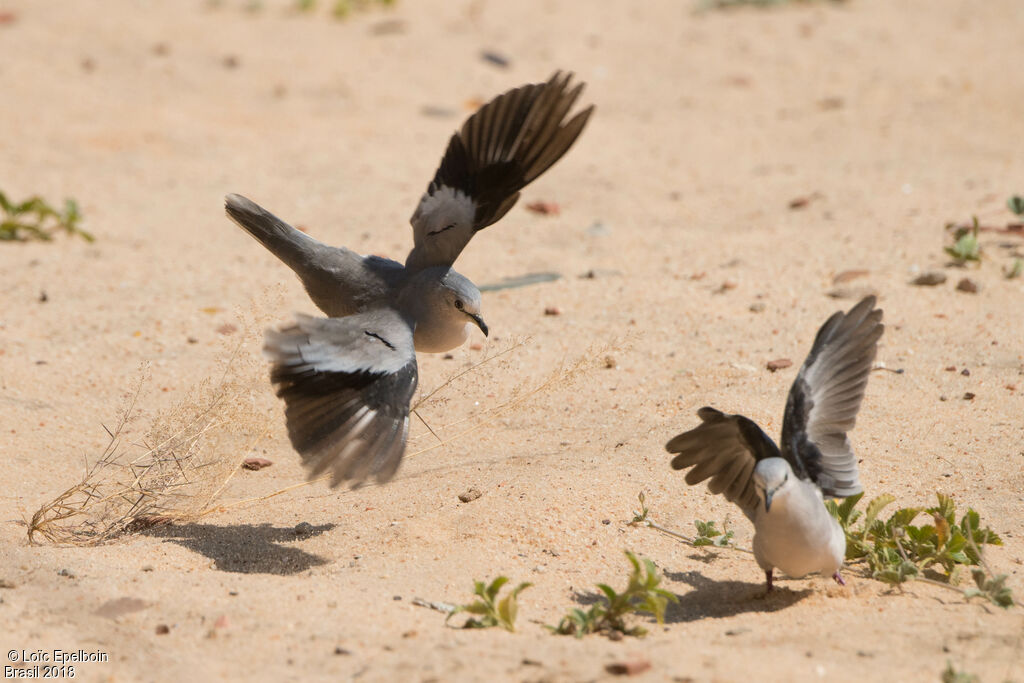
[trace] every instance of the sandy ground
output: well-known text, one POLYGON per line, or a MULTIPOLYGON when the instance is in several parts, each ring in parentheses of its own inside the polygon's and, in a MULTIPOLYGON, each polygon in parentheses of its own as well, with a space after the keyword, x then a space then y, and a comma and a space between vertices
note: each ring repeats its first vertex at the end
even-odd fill
POLYGON ((869 270, 844 288, 878 291, 887 324, 878 359, 904 373, 874 372, 854 435, 868 496, 891 492, 905 505, 930 504, 939 489, 976 508, 1007 543, 987 556, 1024 593, 1024 324, 1024 281, 1001 277, 1021 239, 984 234, 985 262, 932 289, 907 284, 918 271, 945 266, 943 226, 951 220, 1006 224, 1005 197, 1023 190, 1024 10, 1018 0, 869 0, 697 14, 690 2, 412 1, 335 22, 325 8, 300 16, 283 1, 249 12, 245 2, 0 1, 0 189, 12 196, 77 197, 96 243, 61 237, 51 244, 0 244, 0 580, 0 650, 102 650, 110 661, 78 665, 80 680, 606 680, 609 662, 648 661, 640 680, 936 680, 948 661, 989 681, 1024 680, 1024 618, 923 584, 895 592, 852 567, 845 590, 821 578, 791 581, 762 601, 761 572, 745 554, 700 552, 627 522, 643 490, 657 521, 687 531, 695 519, 730 520, 741 544, 753 531, 733 507, 670 472, 662 445, 707 404, 746 414, 777 434, 787 389, 821 321, 854 300, 829 298, 838 272, 869 270), (407 221, 451 134, 476 102, 525 82, 543 80, 558 67, 576 71, 598 111, 577 145, 502 222, 478 236, 458 261, 459 270, 481 285, 537 271, 561 273, 557 281, 483 295, 492 339, 420 360, 422 392, 519 339, 530 342, 479 368, 421 411, 449 442, 438 449, 420 424, 398 477, 387 486, 340 492, 318 484, 97 547, 30 546, 23 520, 81 477, 84 459, 94 461, 148 362, 150 369, 133 425, 170 415, 240 342, 252 418, 235 426, 253 452, 220 452, 224 459, 260 454, 275 465, 231 478, 223 503, 265 495, 305 480, 259 357, 259 329, 312 306, 291 274, 222 215, 222 196, 240 191, 327 242, 402 259, 411 241, 407 221), (624 585, 626 547, 655 560, 680 601, 646 639, 565 638, 543 630, 602 582, 624 585), (411 599, 467 602, 472 581, 501 575, 536 585, 522 594, 518 632, 457 630, 411 599), (521 206, 535 200, 558 202, 560 216, 538 216, 521 206), (496 415, 491 410, 543 384, 545 388, 496 415), (954 290, 965 274, 982 286, 976 295, 954 290), (509 58, 505 69, 480 58, 486 48, 509 58), (770 374, 766 361, 791 357, 795 366, 770 374), (456 496, 474 486, 483 497, 463 504, 456 496), (572 377, 557 371, 582 359, 586 364, 572 377))

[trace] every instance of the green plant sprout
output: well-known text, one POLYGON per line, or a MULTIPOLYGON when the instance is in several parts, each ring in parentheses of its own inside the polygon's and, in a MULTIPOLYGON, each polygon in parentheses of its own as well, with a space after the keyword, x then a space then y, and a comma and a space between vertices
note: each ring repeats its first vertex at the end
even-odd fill
POLYGON ((51 241, 55 233, 62 230, 71 235, 77 235, 89 242, 94 241, 93 235, 77 227, 81 217, 77 203, 74 199, 65 199, 64 211, 58 211, 39 196, 33 196, 19 203, 11 202, 4 193, 0 191, 0 240, 11 241, 27 241, 33 239, 45 241, 51 241))
POLYGON ((592 633, 604 632, 641 637, 648 631, 640 625, 630 627, 625 624, 625 616, 642 612, 652 613, 659 625, 664 622, 664 613, 669 601, 678 603, 678 599, 673 593, 659 587, 661 579, 653 562, 646 558, 641 561, 629 550, 624 552, 632 567, 627 587, 621 594, 606 584, 596 584, 603 595, 601 600, 585 611, 574 607, 555 627, 547 626, 554 634, 573 635, 579 638, 592 633))
POLYGON ((944 248, 944 251, 960 264, 968 261, 980 262, 981 254, 980 244, 978 240, 979 224, 977 217, 973 215, 971 228, 960 226, 954 231, 954 244, 944 248))
POLYGON ((633 511, 634 518, 627 525, 632 526, 645 526, 682 541, 693 547, 703 547, 710 546, 735 550, 746 553, 752 554, 752 550, 735 545, 732 541, 734 535, 733 531, 726 529, 727 524, 723 523, 724 532, 718 530, 714 521, 707 521, 695 520, 694 524, 697 530, 697 534, 694 538, 669 529, 658 524, 649 518, 649 509, 645 501, 645 494, 641 491, 638 495, 641 511, 633 511))
POLYGON ((863 494, 848 497, 843 502, 826 501, 826 506, 843 528, 847 540, 846 559, 852 562, 865 561, 873 578, 891 584, 900 584, 914 579, 954 589, 968 598, 982 597, 1001 607, 1007 608, 1015 604, 1010 589, 1005 585, 1006 575, 995 575, 985 563, 979 545, 1002 545, 998 535, 988 527, 980 528, 980 515, 970 507, 957 524, 955 504, 951 496, 937 492, 938 505, 930 508, 899 508, 887 519, 880 518, 881 511, 896 500, 892 495, 884 494, 871 500, 863 512, 855 508, 863 494), (971 572, 977 587, 966 590, 956 588, 964 567, 975 567, 984 566, 971 572), (923 514, 931 515, 932 523, 918 526, 911 523, 923 514), (927 570, 944 577, 945 581, 938 581, 924 576, 927 570))
POLYGON ((1024 197, 1017 195, 1012 195, 1007 201, 1007 207, 1012 213, 1018 216, 1024 216, 1024 197))
POLYGON ((478 616, 469 618, 461 628, 486 628, 498 626, 510 632, 516 631, 514 626, 518 611, 517 596, 524 590, 533 584, 525 582, 520 584, 501 600, 497 600, 497 596, 502 587, 510 580, 504 576, 499 576, 489 584, 479 581, 474 581, 474 593, 479 599, 469 604, 456 606, 448 614, 445 620, 446 624, 454 615, 464 612, 478 616))

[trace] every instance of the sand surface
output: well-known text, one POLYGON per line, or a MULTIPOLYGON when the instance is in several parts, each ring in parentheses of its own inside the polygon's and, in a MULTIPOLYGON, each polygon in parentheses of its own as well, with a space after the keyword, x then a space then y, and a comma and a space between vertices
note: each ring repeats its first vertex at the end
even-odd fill
POLYGON ((300 15, 282 0, 250 12, 247 2, 0 1, 0 189, 12 197, 77 198, 95 243, 60 236, 54 243, 0 243, 0 650, 101 650, 109 661, 78 665, 78 680, 439 680, 608 681, 607 663, 640 660, 652 666, 637 681, 936 680, 948 661, 989 681, 1024 680, 1024 620, 1019 609, 1002 611, 920 583, 895 591, 851 566, 845 589, 821 578, 782 581, 776 594, 760 600, 763 576, 749 555, 700 551, 628 522, 643 490, 656 521, 688 532, 694 519, 728 520, 740 544, 749 545, 752 529, 736 508, 671 472, 662 445, 708 404, 746 414, 777 435, 787 390, 821 322, 859 295, 877 291, 888 324, 878 358, 895 372, 873 372, 854 437, 868 497, 889 492, 903 505, 929 505, 940 490, 977 509, 1006 542, 987 557, 1024 594, 1024 281, 1001 276, 1021 238, 983 233, 984 261, 968 271, 946 267, 944 224, 976 216, 987 226, 1010 222, 1005 199, 1024 190, 1024 10, 1018 0, 869 0, 694 14, 691 2, 409 1, 335 21, 325 7, 300 15), (491 354, 513 348, 426 402, 419 412, 447 442, 442 448, 418 421, 406 461, 391 484, 341 492, 319 483, 94 547, 28 545, 24 520, 81 478, 145 374, 124 448, 137 448, 152 420, 175 421, 206 378, 220 377, 234 348, 241 416, 212 455, 230 464, 250 455, 273 460, 272 467, 231 477, 219 503, 263 496, 305 481, 259 355, 261 329, 313 307, 290 272, 223 216, 223 194, 241 192, 327 242, 403 260, 412 239, 407 221, 451 133, 479 102, 518 84, 546 79, 557 67, 577 72, 598 110, 581 139, 504 220, 474 238, 457 267, 480 285, 530 273, 559 272, 559 280, 483 294, 491 338, 476 337, 450 356, 420 356, 422 395, 491 354), (645 640, 555 637, 542 628, 591 595, 596 582, 625 585, 627 548, 654 560, 679 601, 645 640), (472 581, 501 575, 536 584, 521 595, 518 632, 457 630, 412 599, 468 602, 472 581), (936 267, 950 278, 933 289, 907 284, 918 273, 936 267), (559 204, 559 215, 536 215, 523 206, 538 199, 559 204), (965 275, 981 286, 975 295, 955 290, 965 275), (869 272, 837 286, 834 276, 850 269, 869 272), (504 69, 480 57, 485 49, 508 58, 504 69), (771 374, 764 365, 780 357, 795 365, 771 374), (466 504, 457 497, 472 487, 483 496, 466 504))

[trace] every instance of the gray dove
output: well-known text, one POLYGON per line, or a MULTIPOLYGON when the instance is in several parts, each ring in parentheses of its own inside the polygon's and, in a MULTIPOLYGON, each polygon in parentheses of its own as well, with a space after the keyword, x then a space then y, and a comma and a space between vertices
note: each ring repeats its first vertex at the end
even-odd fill
POLYGON ((410 402, 418 382, 415 352, 444 352, 463 344, 473 326, 489 334, 481 312, 481 294, 475 285, 451 266, 474 234, 501 219, 518 200, 521 190, 559 160, 579 137, 593 110, 592 105, 565 120, 585 85, 569 85, 573 75, 556 72, 547 82, 522 86, 500 95, 476 111, 451 138, 439 167, 411 217, 414 245, 404 264, 376 256, 363 256, 345 248, 326 245, 301 232, 241 195, 231 194, 226 197, 226 214, 295 272, 312 300, 329 318, 298 316, 294 323, 266 333, 264 353, 272 361, 271 380, 284 404, 289 437, 313 478, 330 470, 332 487, 346 481, 356 486, 371 476, 383 484, 395 475, 404 452, 409 428, 410 402))
POLYGON ((852 431, 884 327, 881 323, 883 310, 874 308, 877 299, 870 295, 846 313, 835 312, 818 331, 813 345, 790 390, 784 413, 780 449, 751 419, 705 407, 697 412, 703 423, 667 442, 666 451, 676 454, 670 465, 677 470, 691 467, 684 480, 692 485, 708 479, 708 490, 738 505, 755 526, 753 548, 756 561, 765 572, 768 592, 772 590, 774 568, 795 579, 816 571, 833 577, 838 583, 846 585, 840 573, 846 551, 845 533, 824 506, 823 496, 844 497, 862 492, 857 463, 847 432, 852 431))

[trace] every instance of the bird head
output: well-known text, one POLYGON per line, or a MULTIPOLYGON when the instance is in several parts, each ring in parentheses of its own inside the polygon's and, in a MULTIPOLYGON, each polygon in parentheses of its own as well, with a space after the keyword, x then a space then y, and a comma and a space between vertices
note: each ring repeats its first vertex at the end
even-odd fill
POLYGON ((782 458, 776 457, 761 459, 755 466, 752 476, 753 481, 765 505, 765 512, 769 512, 773 499, 790 481, 794 475, 788 462, 782 458))

